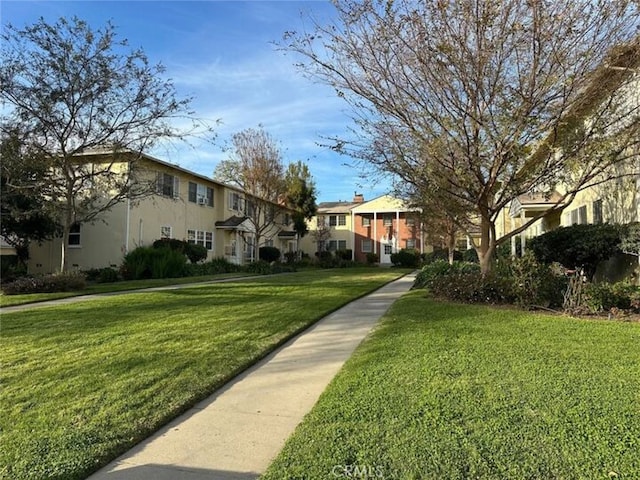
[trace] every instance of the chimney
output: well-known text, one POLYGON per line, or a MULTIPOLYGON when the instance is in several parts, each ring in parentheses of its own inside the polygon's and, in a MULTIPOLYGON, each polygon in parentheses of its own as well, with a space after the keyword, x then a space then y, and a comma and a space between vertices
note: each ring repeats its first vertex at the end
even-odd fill
POLYGON ((354 192, 353 204, 354 203, 364 203, 364 195, 360 193, 354 192))

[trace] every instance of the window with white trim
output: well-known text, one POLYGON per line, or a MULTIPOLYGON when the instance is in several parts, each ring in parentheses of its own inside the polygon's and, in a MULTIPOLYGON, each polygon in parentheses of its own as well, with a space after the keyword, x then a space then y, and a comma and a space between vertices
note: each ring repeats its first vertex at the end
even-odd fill
POLYGON ((160 238, 163 239, 171 239, 172 237, 172 226, 168 226, 164 225, 166 226, 161 226, 160 238))
POLYGON ((406 217, 406 225, 409 226, 415 226, 415 217, 406 217))
POLYGON ((188 200, 193 203, 197 203, 201 205, 206 205, 212 207, 214 206, 213 198, 214 196, 214 189, 205 185, 193 182, 189 182, 188 200))
POLYGON ((337 216, 335 215, 330 215, 329 218, 329 226, 336 226, 337 224, 337 216))
POLYGON ((81 246, 81 227, 79 223, 73 223, 70 228, 69 232, 68 243, 69 246, 81 246))
POLYGON ((383 217, 383 225, 386 226, 392 226, 393 222, 393 214, 384 214, 383 217))
POLYGON ((346 226, 346 215, 338 215, 338 226, 346 226))
POLYGON ((162 172, 158 172, 157 177, 156 188, 156 192, 161 195, 172 198, 177 198, 179 194, 179 180, 176 176, 166 173, 162 172))
POLYGON ((390 245, 386 244, 385 246, 384 244, 384 251, 385 255, 389 255, 392 254, 392 245, 390 245))
POLYGON ((367 216, 362 216, 361 218, 363 228, 364 227, 369 227, 371 224, 371 218, 367 216))
POLYGON ((415 249, 416 244, 416 240, 412 238, 406 240, 406 248, 409 249, 415 249))
POLYGON ((192 244, 196 244, 204 246, 209 251, 213 249, 213 232, 207 231, 202 231, 194 229, 189 229, 191 230, 187 230, 187 242, 192 244))
POLYGON ((228 208, 235 211, 240 212, 244 211, 243 204, 243 200, 240 194, 236 192, 229 192, 228 199, 228 208))
POLYGON ((364 253, 368 253, 372 252, 372 248, 373 244, 371 239, 363 239, 361 242, 361 251, 364 253))

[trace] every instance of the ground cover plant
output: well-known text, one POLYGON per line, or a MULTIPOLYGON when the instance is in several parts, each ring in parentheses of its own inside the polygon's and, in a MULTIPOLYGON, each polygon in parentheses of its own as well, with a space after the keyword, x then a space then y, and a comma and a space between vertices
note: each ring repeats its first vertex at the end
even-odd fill
POLYGON ((204 397, 293 334, 329 312, 399 276, 402 272, 386 269, 356 268, 343 270, 316 270, 235 282, 214 284, 160 292, 139 292, 63 306, 2 314, 1 387, 0 392, 0 479, 80 479, 119 454, 204 397))
POLYGON ((338 478, 434 479, 640 479, 640 324, 587 320, 480 305, 465 305, 435 301, 416 290, 396 302, 371 336, 358 348, 263 476, 263 480, 338 478))

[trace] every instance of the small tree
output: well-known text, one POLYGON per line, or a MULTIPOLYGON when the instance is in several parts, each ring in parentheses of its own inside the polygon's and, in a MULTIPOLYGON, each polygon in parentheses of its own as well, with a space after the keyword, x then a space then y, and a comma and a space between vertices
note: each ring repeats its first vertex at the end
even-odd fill
POLYGON ((293 212, 292 217, 293 229, 297 234, 298 241, 308 233, 307 221, 314 217, 317 212, 315 183, 313 179, 307 164, 299 161, 288 165, 285 175, 285 203, 293 212))
POLYGON ((279 232, 278 224, 282 224, 283 220, 278 222, 279 213, 277 206, 285 194, 284 169, 280 148, 272 137, 261 128, 255 129, 250 128, 235 134, 232 138, 232 148, 229 159, 221 161, 214 170, 214 177, 219 180, 238 187, 248 195, 245 201, 244 213, 250 222, 255 239, 253 246, 253 258, 258 258, 259 248, 262 244, 262 238, 269 240, 279 232))
POLYGON ((161 65, 151 66, 144 52, 139 49, 126 52, 127 41, 117 39, 114 27, 109 23, 102 29, 94 30, 84 21, 75 17, 70 20, 63 18, 51 25, 43 19, 22 29, 6 24, 2 34, 2 64, 0 68, 0 97, 5 103, 3 125, 16 125, 24 135, 25 146, 40 161, 46 161, 51 175, 41 180, 40 186, 49 192, 53 207, 62 227, 61 271, 66 270, 66 250, 72 225, 96 220, 103 213, 124 200, 149 195, 154 192, 151 182, 141 182, 136 165, 143 152, 159 141, 171 138, 184 138, 189 132, 175 128, 171 123, 172 119, 190 117, 190 98, 178 99, 172 82, 163 78, 165 68, 161 65), (78 156, 99 148, 104 152, 101 157, 78 156))

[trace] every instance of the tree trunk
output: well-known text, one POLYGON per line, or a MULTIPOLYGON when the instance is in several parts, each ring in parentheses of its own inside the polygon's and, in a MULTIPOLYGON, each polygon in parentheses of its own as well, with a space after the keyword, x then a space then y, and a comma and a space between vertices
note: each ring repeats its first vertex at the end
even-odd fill
POLYGON ((455 258, 454 260, 454 255, 456 243, 456 237, 455 239, 456 232, 451 230, 448 234, 447 239, 448 261, 450 265, 453 265, 455 258))
POLYGON ((493 256, 496 247, 495 230, 494 226, 490 221, 483 217, 481 221, 481 231, 480 244, 477 250, 478 257, 482 275, 485 276, 491 272, 493 264, 493 256))

